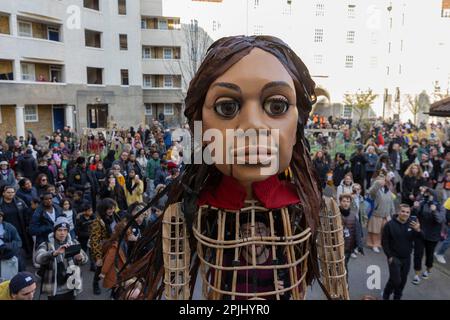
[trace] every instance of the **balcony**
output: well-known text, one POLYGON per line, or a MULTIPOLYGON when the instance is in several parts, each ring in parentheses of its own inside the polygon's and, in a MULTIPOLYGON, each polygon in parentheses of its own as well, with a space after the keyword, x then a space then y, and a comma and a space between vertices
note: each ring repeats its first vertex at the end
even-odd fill
POLYGON ((142 39, 142 45, 147 46, 179 46, 179 47, 183 46, 183 38, 182 31, 174 29, 172 30, 148 29, 141 29, 142 39))
POLYGON ((0 95, 2 104, 10 105, 21 104, 66 104, 71 97, 67 90, 67 85, 62 83, 40 82, 6 82, 0 81, 0 95))
POLYGON ((181 88, 144 88, 143 93, 143 102, 146 103, 182 103, 184 99, 184 95, 181 88))
POLYGON ((157 74, 161 75, 168 74, 181 74, 180 60, 172 59, 143 59, 142 62, 143 74, 157 74))
POLYGON ((162 1, 160 0, 140 0, 141 2, 141 14, 145 16, 147 16, 158 15, 158 16, 162 15, 162 1))

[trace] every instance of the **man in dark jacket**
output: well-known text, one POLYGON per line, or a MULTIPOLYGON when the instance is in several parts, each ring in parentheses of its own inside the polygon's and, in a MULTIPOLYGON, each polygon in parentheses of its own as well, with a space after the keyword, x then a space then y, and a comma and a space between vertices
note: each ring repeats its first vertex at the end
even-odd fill
POLYGON ((0 199, 0 209, 4 214, 4 221, 9 223, 13 225, 16 229, 19 234, 23 243, 23 248, 28 256, 32 253, 31 239, 29 238, 28 231, 31 213, 28 207, 24 201, 17 197, 16 198, 15 190, 12 186, 8 186, 4 188, 2 197, 0 199))
POLYGON ((363 145, 359 145, 358 144, 356 153, 352 155, 351 159, 350 160, 351 166, 351 170, 353 177, 354 182, 360 184, 363 188, 362 192, 364 195, 364 186, 365 186, 364 182, 366 173, 365 168, 367 161, 367 160, 364 154, 364 147, 363 145))
POLYGON ((34 189, 31 182, 28 178, 24 178, 19 181, 19 188, 17 191, 16 196, 25 202, 28 207, 31 207, 31 203, 33 199, 39 198, 37 192, 35 188, 34 189))
POLYGON ((342 194, 339 198, 339 207, 341 214, 342 222, 343 226, 344 240, 345 265, 347 270, 347 278, 348 276, 348 270, 347 265, 351 255, 356 249, 364 255, 363 247, 362 236, 362 228, 360 223, 355 213, 351 209, 352 198, 351 194, 342 194))
POLYGON ((53 232, 53 227, 55 222, 58 217, 62 215, 62 209, 58 206, 53 203, 53 196, 50 192, 45 192, 42 197, 42 203, 36 210, 33 215, 31 219, 30 228, 30 233, 32 236, 36 236, 36 246, 43 242, 47 241, 49 234, 53 232))
POLYGON ((433 266, 434 256, 434 251, 438 242, 440 241, 440 234, 442 226, 445 220, 445 209, 437 200, 436 192, 430 188, 426 187, 421 187, 421 193, 418 197, 418 201, 414 201, 414 206, 412 211, 412 215, 417 217, 421 225, 423 233, 423 238, 418 239, 415 243, 414 252, 414 269, 416 274, 412 283, 418 285, 421 281, 419 276, 422 268, 422 260, 425 252, 426 259, 425 263, 426 269, 422 274, 422 279, 428 279, 431 274, 431 270, 433 266))
POLYGON ((345 154, 341 153, 336 153, 335 160, 335 167, 333 171, 333 182, 336 188, 337 187, 338 187, 346 174, 351 171, 350 170, 350 166, 349 162, 345 160, 345 154))
POLYGON ((4 213, 0 210, 0 260, 7 260, 12 258, 15 256, 19 261, 19 271, 23 271, 25 265, 20 254, 20 250, 22 246, 22 242, 18 232, 16 228, 12 224, 3 221, 4 219, 4 213))
POLYGON ((32 155, 32 151, 29 149, 27 149, 24 155, 18 159, 18 162, 16 166, 16 172, 29 179, 33 179, 35 173, 37 169, 37 165, 35 160, 32 155))
POLYGON ((46 175, 48 180, 49 184, 55 185, 55 178, 53 174, 49 169, 48 166, 48 162, 46 159, 42 158, 38 160, 38 167, 32 180, 33 181, 35 181, 38 175, 42 173, 46 175))
POLYGON ((107 155, 103 160, 103 164, 106 171, 107 171, 111 168, 113 163, 115 160, 115 151, 113 150, 109 150, 107 155))
POLYGON ((388 301, 392 293, 394 293, 394 300, 400 300, 402 295, 403 290, 406 283, 411 263, 411 253, 415 239, 423 237, 420 228, 420 223, 415 219, 410 219, 410 214, 411 210, 408 204, 401 204, 400 209, 398 214, 384 226, 382 236, 382 247, 387 257, 390 276, 383 292, 383 299, 388 301))
POLYGON ((89 197, 85 200, 92 201, 95 207, 95 201, 97 193, 99 189, 97 181, 91 172, 87 170, 86 161, 84 157, 78 157, 76 161, 77 161, 77 165, 70 171, 68 180, 69 186, 74 187, 77 191, 81 191, 89 197))

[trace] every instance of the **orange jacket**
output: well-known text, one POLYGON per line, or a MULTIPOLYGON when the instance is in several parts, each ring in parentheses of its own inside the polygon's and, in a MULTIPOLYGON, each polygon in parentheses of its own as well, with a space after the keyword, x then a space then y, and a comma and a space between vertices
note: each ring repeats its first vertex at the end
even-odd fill
MULTIPOLYGON (((115 263, 115 259, 118 243, 116 240, 110 247, 107 251, 103 259, 103 264, 101 272, 105 277, 103 281, 103 287, 109 289, 113 287, 117 282, 115 263)), ((126 258, 125 254, 122 249, 119 249, 119 257, 117 261, 117 271, 121 269, 126 262, 126 258)))

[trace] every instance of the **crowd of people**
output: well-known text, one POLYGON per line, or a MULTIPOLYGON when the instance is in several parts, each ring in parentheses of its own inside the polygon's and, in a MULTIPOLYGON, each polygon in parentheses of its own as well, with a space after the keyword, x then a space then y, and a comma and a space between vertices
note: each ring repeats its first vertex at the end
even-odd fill
MULTIPOLYGON (((316 135, 319 144, 324 146, 313 155, 313 162, 323 189, 330 194, 334 194, 339 203, 343 218, 346 259, 347 264, 350 257, 357 258, 357 254, 363 252, 363 244, 378 254, 382 250, 387 255, 391 277, 384 291, 383 299, 388 299, 393 292, 395 299, 400 299, 409 273, 412 251, 414 275, 412 283, 418 286, 422 280, 431 277, 434 259, 443 264, 447 263, 444 255, 449 246, 450 208, 449 194, 450 182, 450 127, 448 122, 426 125, 422 123, 417 127, 409 121, 405 123, 377 120, 367 127, 353 125, 352 130, 345 132, 356 144, 356 151, 348 157, 343 153, 337 152, 334 156, 330 155, 323 135, 316 135), (404 228, 417 234, 404 233, 404 228), (425 256, 425 269, 422 261, 425 256), (395 226, 403 223, 403 227, 395 226)), ((311 122, 313 127, 326 128, 331 126, 327 119, 315 117, 311 122)), ((342 124, 347 130, 351 124, 342 124)))
MULTIPOLYGON (((92 287, 94 294, 101 295, 100 280, 104 288, 112 288, 116 282, 115 254, 117 247, 120 254, 119 264, 124 264, 135 243, 141 236, 147 224, 154 222, 164 209, 167 196, 162 197, 154 206, 135 219, 134 215, 143 209, 146 202, 162 191, 183 169, 181 146, 176 138, 172 138, 172 132, 156 121, 150 126, 125 130, 114 129, 106 133, 100 131, 82 136, 77 135, 68 127, 57 131, 40 143, 29 131, 26 138, 16 138, 8 131, 4 140, 0 141, 0 252, 1 270, 0 279, 12 284, 15 274, 24 275, 24 271, 35 270, 35 274, 27 275, 36 283, 35 277, 41 277, 39 294, 46 294, 48 299, 59 300, 75 299, 83 287, 83 279, 79 266, 89 263, 94 276, 92 287), (123 231, 125 239, 120 238, 123 231)), ((9 286, 3 285, 0 289, 10 290, 9 286)))
MULTIPOLYGON (((149 224, 153 223, 164 210, 167 196, 162 197, 155 205, 139 217, 135 217, 155 195, 162 192, 184 169, 181 141, 155 120, 150 126, 92 133, 80 136, 68 127, 57 131, 40 143, 30 131, 26 137, 15 138, 9 131, 0 143, 0 251, 1 269, 0 280, 8 280, 0 285, 0 297, 7 296, 11 299, 32 298, 36 287, 36 277, 41 277, 39 294, 46 294, 49 299, 75 299, 85 284, 79 266, 89 264, 94 279, 91 285, 94 294, 99 295, 102 291, 100 284, 106 289, 113 289, 117 280, 117 268, 123 268, 134 245, 149 224), (35 274, 25 272, 35 269, 35 274)), ((387 257, 391 277, 384 291, 385 300, 394 292, 394 298, 400 300, 410 267, 413 251, 414 285, 431 276, 434 260, 446 264, 444 255, 450 244, 448 233, 450 226, 450 125, 446 123, 414 126, 411 122, 385 121, 379 119, 366 128, 341 119, 326 118, 312 115, 308 127, 317 129, 332 128, 340 130, 346 139, 357 144, 356 150, 349 158, 343 153, 330 154, 327 139, 322 135, 315 136, 322 148, 311 156, 322 190, 336 197, 340 207, 344 229, 346 263, 364 253, 364 246, 379 254, 383 250, 387 257), (425 270, 421 265, 425 256, 425 270)), ((113 299, 116 291, 110 290, 113 299)))

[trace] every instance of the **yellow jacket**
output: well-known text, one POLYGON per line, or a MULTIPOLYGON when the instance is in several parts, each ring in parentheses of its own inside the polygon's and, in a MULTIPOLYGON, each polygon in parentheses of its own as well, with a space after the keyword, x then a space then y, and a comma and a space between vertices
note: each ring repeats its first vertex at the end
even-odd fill
POLYGON ((9 281, 5 281, 1 283, 0 284, 0 300, 12 300, 9 289, 9 285, 10 281, 8 280, 9 281))
POLYGON ((444 206, 447 210, 450 210, 450 198, 449 198, 445 201, 444 206))
MULTIPOLYGON (((140 180, 138 184, 131 193, 130 193, 126 187, 124 187, 127 204, 129 206, 135 202, 143 202, 144 185, 142 180, 140 180)), ((133 186, 135 185, 134 180, 132 184, 133 186)))

